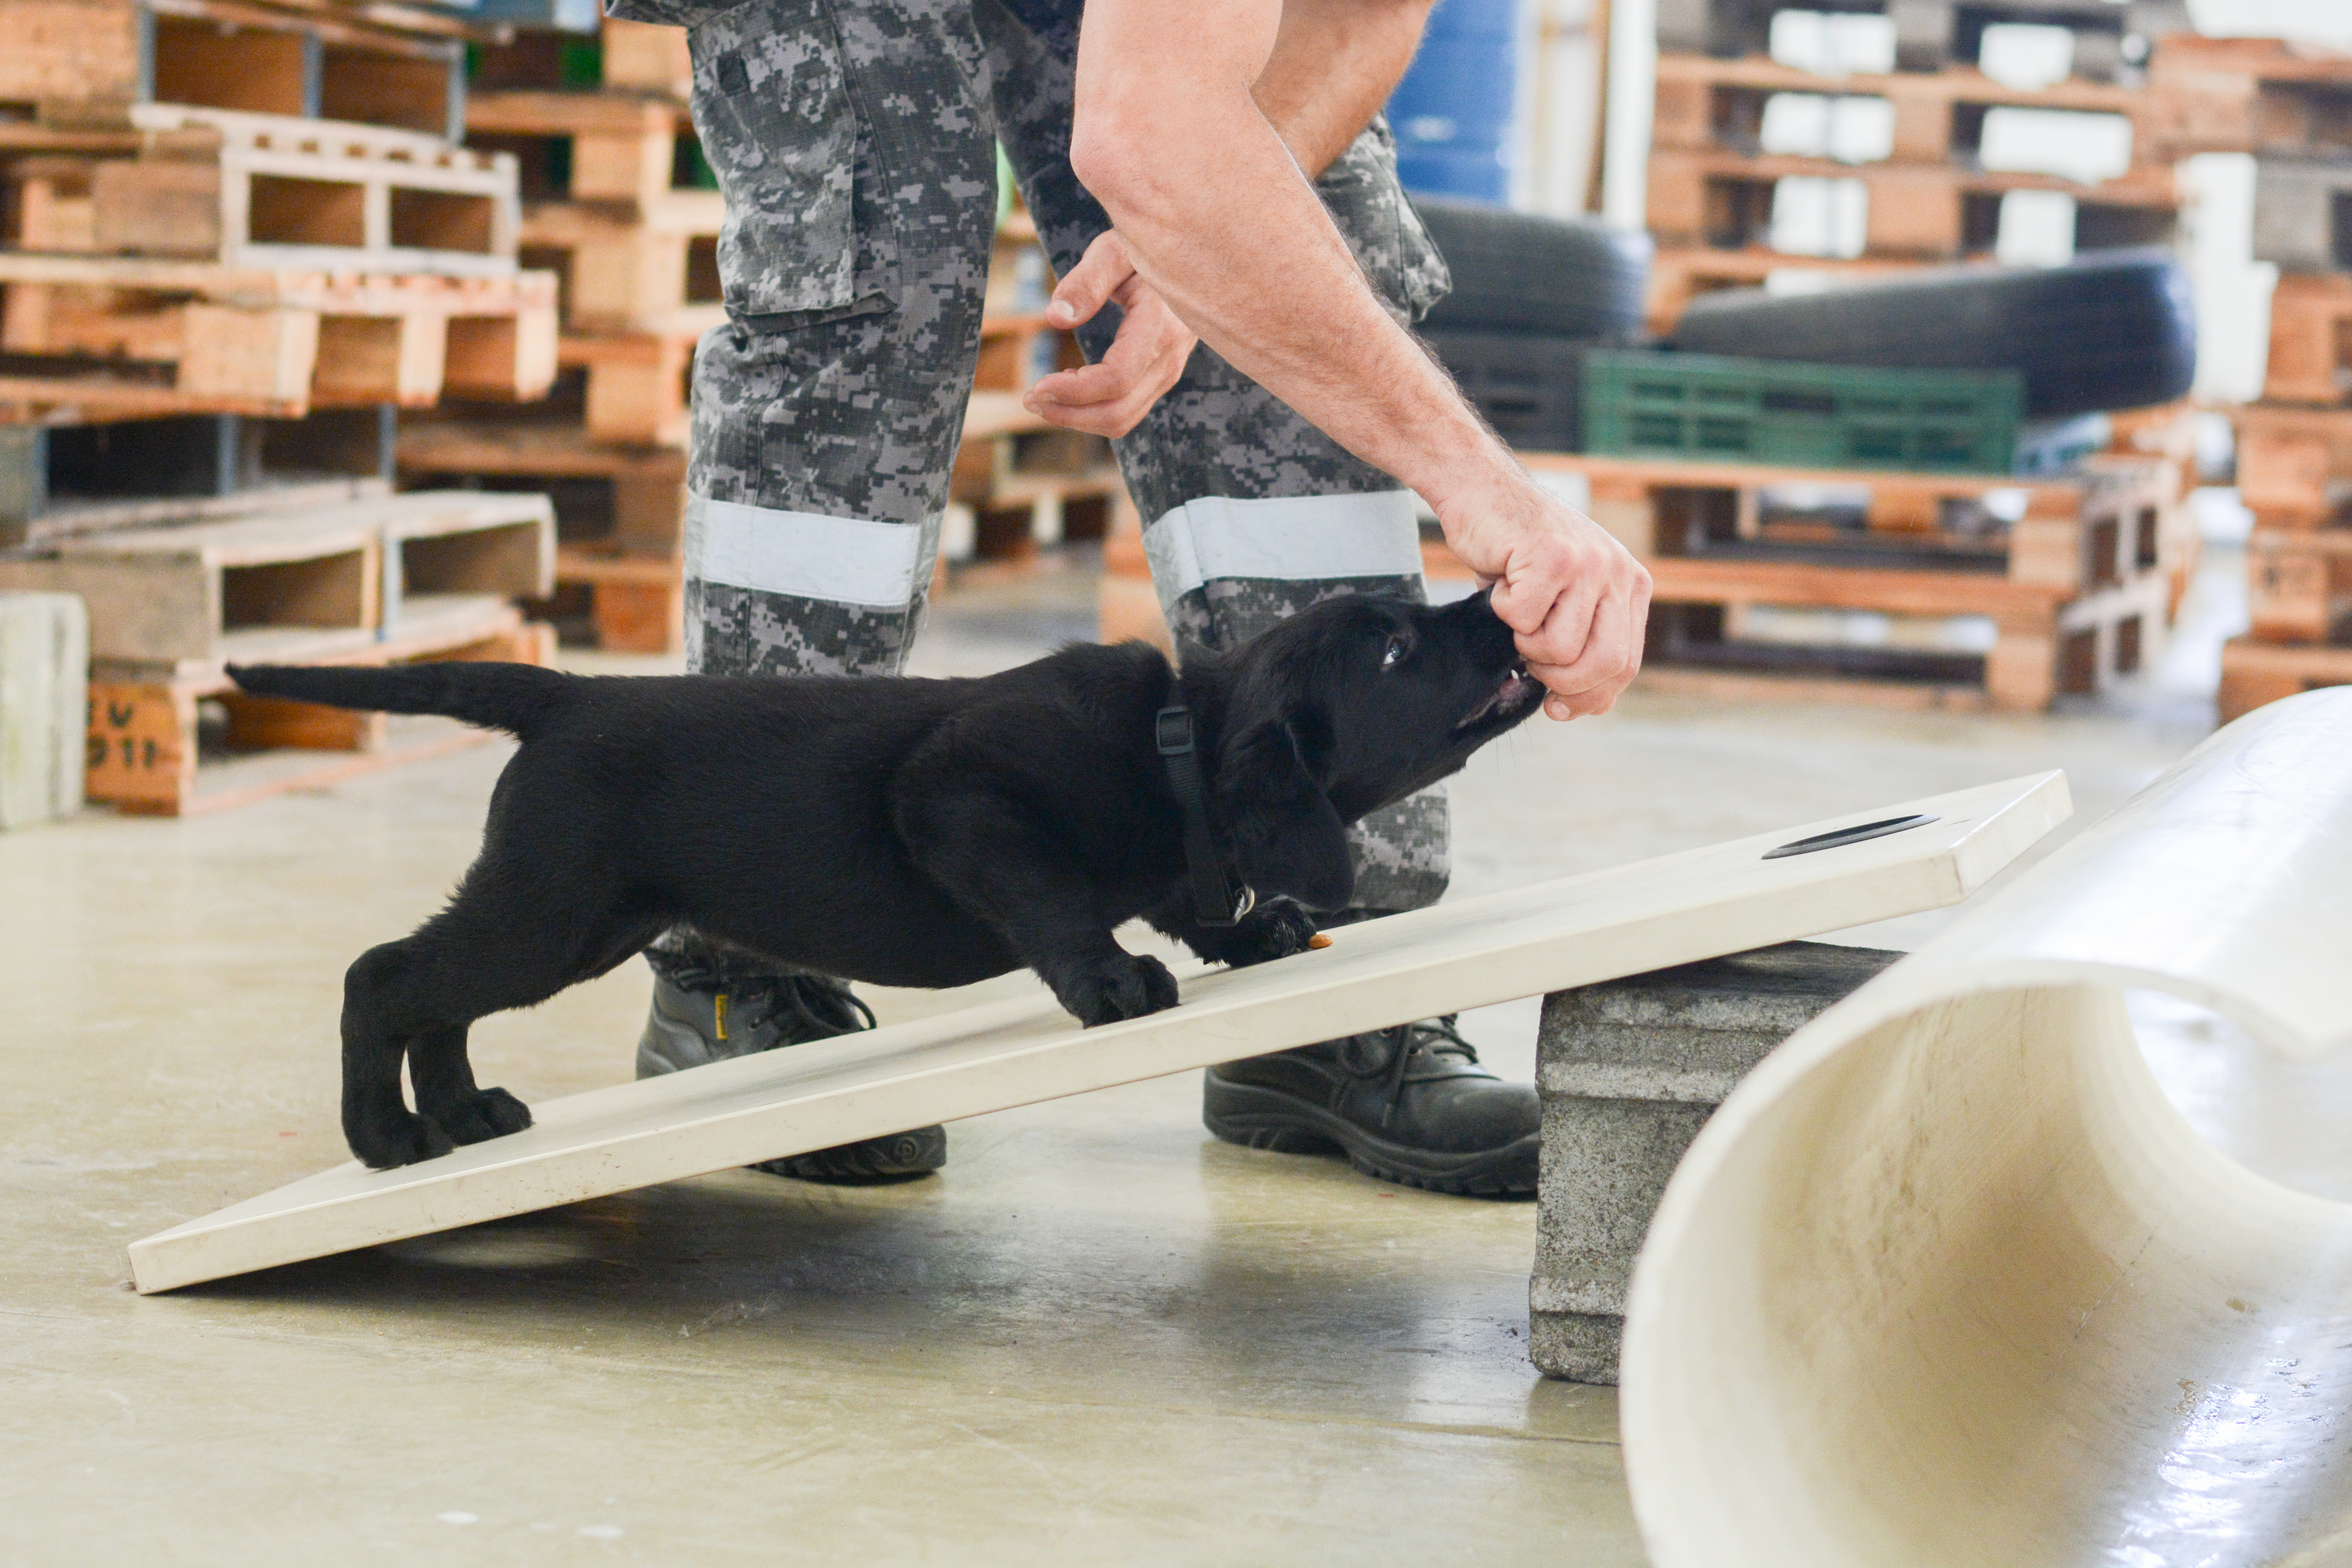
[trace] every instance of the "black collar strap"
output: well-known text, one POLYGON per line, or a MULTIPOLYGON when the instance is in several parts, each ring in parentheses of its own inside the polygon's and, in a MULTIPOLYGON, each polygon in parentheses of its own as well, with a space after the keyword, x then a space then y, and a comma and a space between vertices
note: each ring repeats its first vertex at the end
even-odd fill
POLYGON ((1196 923, 1207 927, 1233 927, 1255 906, 1255 891, 1231 876, 1211 822, 1206 791, 1194 742, 1192 718, 1187 708, 1178 705, 1159 710, 1156 727, 1157 747, 1170 787, 1181 812, 1187 877, 1196 923))

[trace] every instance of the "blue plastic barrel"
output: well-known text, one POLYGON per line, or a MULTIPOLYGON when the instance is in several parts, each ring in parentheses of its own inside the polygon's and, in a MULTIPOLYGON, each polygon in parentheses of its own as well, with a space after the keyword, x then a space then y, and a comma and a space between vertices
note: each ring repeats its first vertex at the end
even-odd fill
POLYGON ((1400 175, 1406 189, 1498 204, 1508 201, 1517 121, 1518 66, 1524 34, 1521 0, 1441 0, 1432 16, 1420 50, 1388 103, 1388 114, 1398 141, 1400 175))

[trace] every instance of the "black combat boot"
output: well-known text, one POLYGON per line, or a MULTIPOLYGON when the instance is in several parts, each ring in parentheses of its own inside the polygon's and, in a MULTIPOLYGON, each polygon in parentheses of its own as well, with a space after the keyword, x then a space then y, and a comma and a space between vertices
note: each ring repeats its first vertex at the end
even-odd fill
POLYGON ((1477 1064, 1475 1050, 1457 1034, 1453 1015, 1213 1067, 1205 1073, 1204 1123, 1219 1139, 1276 1152, 1342 1152, 1359 1171, 1383 1180, 1452 1194, 1496 1195, 1533 1193, 1538 1184, 1540 1110, 1534 1087, 1504 1082, 1477 1064))
MULTIPOLYGON (((644 1079, 763 1051, 872 1028, 875 1016, 843 983, 826 976, 761 969, 691 937, 673 950, 658 950, 646 954, 656 978, 652 1007, 636 1055, 636 1075, 644 1079)), ((809 1181, 842 1184, 897 1181, 927 1174, 945 1163, 945 1129, 934 1126, 763 1163, 752 1168, 809 1181)))

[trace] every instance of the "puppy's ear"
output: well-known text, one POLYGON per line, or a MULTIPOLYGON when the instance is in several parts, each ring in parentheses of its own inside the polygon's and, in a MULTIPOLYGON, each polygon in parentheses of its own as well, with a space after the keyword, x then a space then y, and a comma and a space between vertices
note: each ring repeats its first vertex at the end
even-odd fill
POLYGON ((1262 899, 1285 895, 1312 909, 1329 910, 1346 908, 1353 889, 1353 868, 1339 816, 1308 769, 1290 724, 1266 720, 1244 729, 1224 749, 1216 776, 1219 814, 1233 841, 1240 874, 1262 899))

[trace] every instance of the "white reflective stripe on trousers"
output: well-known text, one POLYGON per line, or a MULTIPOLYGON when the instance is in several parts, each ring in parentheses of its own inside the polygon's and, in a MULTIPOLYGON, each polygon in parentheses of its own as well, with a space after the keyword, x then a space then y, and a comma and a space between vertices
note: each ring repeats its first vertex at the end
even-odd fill
POLYGON ((939 531, 936 522, 927 525, 885 522, 745 505, 689 494, 685 511, 685 572, 697 581, 828 602, 902 610, 911 606, 929 579, 939 531))
POLYGON ((1181 595, 1217 579, 1304 580, 1382 576, 1419 576, 1423 571, 1416 499, 1410 490, 1360 494, 1242 500, 1219 497, 1196 498, 1165 513, 1144 530, 1144 545, 1162 605, 1171 606, 1181 595))

